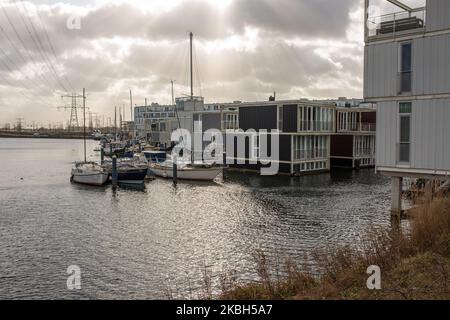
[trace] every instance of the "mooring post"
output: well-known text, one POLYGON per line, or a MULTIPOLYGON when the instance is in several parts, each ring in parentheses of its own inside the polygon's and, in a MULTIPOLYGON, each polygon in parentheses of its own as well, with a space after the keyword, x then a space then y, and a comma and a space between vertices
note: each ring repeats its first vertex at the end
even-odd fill
POLYGON ((112 183, 115 188, 118 184, 118 180, 117 163, 117 157, 118 156, 114 155, 112 157, 112 183))
POLYGON ((104 160, 104 149, 102 145, 101 150, 101 163, 103 166, 104 160))
POLYGON ((225 180, 225 176, 227 161, 227 156, 226 152, 223 152, 223 161, 222 176, 223 180, 225 180))
POLYGON ((391 188, 391 219, 392 225, 394 229, 399 229, 401 221, 402 215, 402 196, 403 178, 401 177, 392 177, 391 188))
POLYGON ((173 181, 174 185, 177 185, 178 180, 177 171, 178 171, 177 164, 177 156, 174 156, 173 159, 173 181))

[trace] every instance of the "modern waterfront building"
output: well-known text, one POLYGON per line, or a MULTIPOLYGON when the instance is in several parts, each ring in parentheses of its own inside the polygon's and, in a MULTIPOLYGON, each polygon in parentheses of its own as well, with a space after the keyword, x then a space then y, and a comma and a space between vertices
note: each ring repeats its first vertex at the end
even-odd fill
MULTIPOLYGON (((295 175, 318 172, 325 172, 330 170, 330 147, 331 137, 335 129, 335 105, 325 103, 302 100, 278 101, 235 103, 234 107, 239 110, 239 128, 244 131, 251 130, 258 132, 265 130, 269 131, 279 130, 279 162, 280 174, 295 175)), ((237 169, 257 171, 261 169, 261 164, 252 164, 258 157, 260 149, 259 140, 249 142, 247 139, 245 146, 245 157, 239 157, 236 150, 227 150, 227 158, 233 162, 229 167, 237 169)))
POLYGON ((331 138, 331 166, 335 167, 350 168, 354 169, 375 166, 376 116, 376 108, 362 107, 340 107, 336 109, 336 132, 331 138))
POLYGON ((160 105, 156 103, 152 103, 150 106, 136 106, 134 111, 135 123, 135 134, 137 139, 143 139, 150 143, 157 145, 160 144, 165 144, 170 141, 171 127, 171 123, 175 118, 175 107, 172 105, 160 105))
POLYGON ((420 7, 411 7, 404 1, 385 0, 393 7, 389 13, 381 16, 373 16, 372 4, 369 0, 365 0, 366 15, 365 34, 365 52, 364 95, 366 100, 377 104, 377 142, 376 169, 379 173, 392 178, 392 211, 396 214, 401 212, 402 177, 437 179, 448 179, 450 175, 450 150, 449 146, 450 126, 450 0, 424 0, 420 7))

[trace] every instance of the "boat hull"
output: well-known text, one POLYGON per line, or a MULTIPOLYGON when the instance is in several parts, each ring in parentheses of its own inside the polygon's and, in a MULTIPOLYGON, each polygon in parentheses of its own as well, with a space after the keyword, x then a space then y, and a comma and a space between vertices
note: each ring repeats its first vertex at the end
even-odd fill
POLYGON ((127 170, 122 172, 118 171, 118 181, 119 183, 128 184, 144 184, 146 178, 148 173, 148 169, 136 169, 134 170, 127 170))
POLYGON ((103 186, 108 180, 109 175, 104 173, 81 174, 80 174, 76 173, 72 175, 72 181, 75 183, 94 186, 103 186))
MULTIPOLYGON (((192 169, 181 169, 177 170, 177 179, 181 180, 204 181, 211 181, 215 179, 222 171, 222 169, 212 168, 194 168, 192 169)), ((166 168, 158 166, 151 166, 150 170, 155 176, 164 178, 173 179, 173 168, 166 168)))

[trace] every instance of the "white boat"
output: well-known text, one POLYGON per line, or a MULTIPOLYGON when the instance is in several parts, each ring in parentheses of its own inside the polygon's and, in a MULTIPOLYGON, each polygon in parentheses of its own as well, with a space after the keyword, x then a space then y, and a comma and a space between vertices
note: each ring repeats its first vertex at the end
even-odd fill
POLYGON ((89 185, 96 186, 103 186, 108 180, 109 174, 103 170, 103 169, 99 164, 86 162, 75 163, 71 173, 71 181, 76 183, 89 185))
MULTIPOLYGON (((75 163, 71 171, 71 182, 88 185, 97 186, 102 186, 108 181, 109 175, 102 167, 102 166, 96 163, 87 161, 86 148, 86 129, 84 124, 84 160, 83 162, 75 162, 75 163)), ((83 107, 84 123, 85 123, 86 97, 85 89, 83 89, 83 107)))
MULTIPOLYGON (((217 167, 213 166, 203 165, 198 165, 180 164, 177 168, 177 178, 180 180, 207 181, 212 181, 222 172, 222 168, 217 167)), ((173 178, 173 161, 165 161, 167 162, 150 164, 149 166, 150 170, 155 176, 165 178, 173 178)))

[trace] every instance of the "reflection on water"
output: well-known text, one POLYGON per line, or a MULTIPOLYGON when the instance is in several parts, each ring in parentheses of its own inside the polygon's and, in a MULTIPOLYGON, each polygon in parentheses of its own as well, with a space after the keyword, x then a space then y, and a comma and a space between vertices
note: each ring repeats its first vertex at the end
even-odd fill
MULTIPOLYGON (((236 270, 243 279, 251 279, 256 275, 252 255, 260 248, 270 255, 281 253, 300 260, 304 253, 316 248, 355 242, 370 224, 388 224, 389 181, 373 174, 373 170, 350 171, 294 178, 272 177, 234 173, 227 173, 225 181, 218 183, 179 183, 177 187, 167 180, 150 181, 143 192, 120 188, 114 192, 111 186, 95 188, 71 184, 69 178, 71 163, 82 158, 82 141, 50 140, 0 139, 1 178, 0 189, 0 298, 100 298, 151 299, 166 298, 167 286, 176 285, 181 294, 188 291, 188 281, 201 280, 201 269, 206 263, 215 274, 225 270, 236 270), (70 264, 80 266, 82 274, 82 291, 71 292, 66 288, 67 268, 70 264)), ((99 155, 89 151, 90 158, 97 159, 99 155)), ((88 142, 88 149, 92 150, 96 142, 88 142)))

